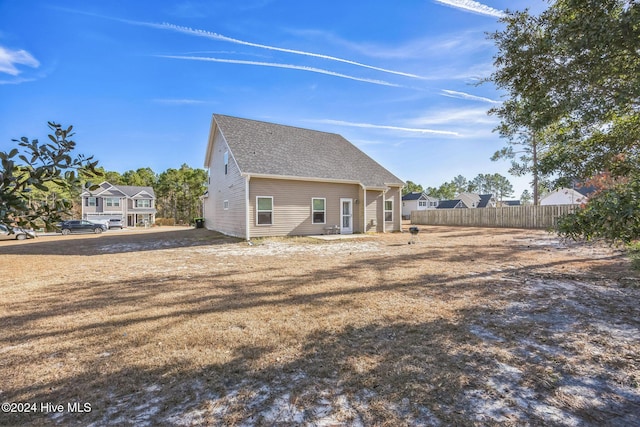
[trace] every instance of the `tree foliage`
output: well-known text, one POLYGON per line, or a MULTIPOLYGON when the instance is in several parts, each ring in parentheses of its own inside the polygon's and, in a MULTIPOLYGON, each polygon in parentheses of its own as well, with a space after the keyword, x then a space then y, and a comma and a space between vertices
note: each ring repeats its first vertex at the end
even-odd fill
POLYGON ((402 191, 402 194, 405 195, 414 192, 420 192, 420 193, 424 191, 422 186, 411 181, 406 181, 406 183, 402 191))
POLYGON ((202 204, 201 198, 204 194, 206 190, 207 174, 205 170, 199 169, 194 169, 185 164, 178 169, 169 169, 159 174, 157 183, 154 187, 156 193, 157 201, 158 217, 173 218, 178 222, 190 223, 194 217, 198 217, 202 214, 201 210, 202 204))
POLYGON ((480 194, 493 194, 498 200, 502 201, 506 197, 513 195, 513 186, 507 178, 497 173, 493 174, 478 174, 471 182, 471 187, 476 192, 480 194))
POLYGON ((496 70, 490 78, 498 87, 507 91, 509 98, 495 111, 501 120, 500 135, 516 139, 524 133, 544 144, 544 150, 539 153, 537 166, 541 174, 559 176, 558 184, 565 184, 606 176, 607 180, 597 180, 606 184, 588 203, 583 213, 579 213, 564 222, 559 231, 566 236, 588 238, 604 237, 609 240, 636 238, 618 228, 606 226, 602 219, 615 213, 622 219, 629 211, 640 217, 636 201, 640 194, 633 183, 640 180, 640 3, 634 0, 556 0, 540 16, 532 16, 528 11, 510 12, 503 18, 506 28, 491 35, 499 51, 494 62, 496 70))
POLYGON ((92 177, 100 175, 96 168, 98 162, 81 154, 72 157, 72 153, 76 147, 76 143, 70 139, 73 135, 71 126, 64 128, 58 124, 49 121, 48 126, 53 133, 48 135, 49 142, 41 143, 36 139, 30 141, 26 136, 14 141, 19 146, 8 152, 0 152, 1 167, 0 172, 0 222, 8 226, 23 226, 35 228, 43 225, 49 227, 66 215, 70 215, 74 197, 79 196, 81 189, 82 177, 92 177))
POLYGON ((154 171, 148 167, 143 168, 139 168, 136 170, 129 170, 124 172, 121 177, 121 185, 155 187, 158 181, 158 177, 154 171))
POLYGON ((458 194, 456 185, 452 182, 446 182, 442 184, 438 188, 434 187, 428 187, 425 191, 426 194, 432 197, 436 198, 440 200, 449 200, 454 198, 458 194))
POLYGON ((561 235, 574 239, 584 239, 588 240, 603 239, 613 242, 629 243, 636 239, 640 236, 640 196, 640 181, 634 180, 627 183, 618 182, 602 190, 581 209, 560 219, 558 225, 558 229, 561 235))

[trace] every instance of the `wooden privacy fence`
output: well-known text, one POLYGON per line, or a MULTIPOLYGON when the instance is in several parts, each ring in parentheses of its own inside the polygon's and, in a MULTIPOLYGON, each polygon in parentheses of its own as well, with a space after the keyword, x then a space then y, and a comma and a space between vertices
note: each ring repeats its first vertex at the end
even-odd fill
POLYGON ((550 205, 548 206, 521 206, 490 208, 431 209, 411 212, 411 223, 422 225, 439 225, 462 226, 519 228, 534 229, 547 229, 556 226, 558 217, 575 211, 578 205, 550 205))

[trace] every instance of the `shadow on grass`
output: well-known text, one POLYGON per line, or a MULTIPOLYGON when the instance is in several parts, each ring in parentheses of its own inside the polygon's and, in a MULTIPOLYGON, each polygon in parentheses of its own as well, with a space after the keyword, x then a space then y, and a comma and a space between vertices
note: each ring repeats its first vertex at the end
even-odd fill
POLYGON ((142 233, 130 234, 124 232, 111 235, 108 232, 99 236, 91 235, 74 235, 70 238, 61 235, 46 241, 31 241, 27 244, 17 245, 0 245, 0 255, 75 255, 86 256, 133 252, 140 252, 187 247, 234 243, 242 242, 242 240, 204 229, 185 228, 184 230, 172 231, 164 231, 160 229, 142 233))
POLYGON ((553 357, 535 361, 529 356, 520 356, 511 342, 500 343, 491 352, 462 322, 436 321, 424 323, 373 324, 362 327, 349 327, 338 333, 319 332, 308 336, 302 354, 294 360, 257 368, 259 360, 269 356, 270 348, 251 346, 238 347, 229 362, 198 367, 176 359, 160 367, 124 368, 113 373, 88 372, 77 375, 70 381, 49 381, 33 393, 33 400, 39 402, 91 402, 91 413, 33 414, 3 414, 5 425, 38 425, 55 420, 66 425, 205 425, 209 426, 248 425, 526 425, 639 425, 640 394, 622 391, 612 378, 588 378, 572 375, 570 369, 561 367, 549 372, 545 366, 553 366, 553 357), (78 395, 78 383, 93 392, 78 395))
MULTIPOLYGON (((579 360, 596 370, 608 366, 595 377, 585 377, 572 369, 573 358, 580 358, 576 335, 596 319, 612 329, 623 323, 637 333, 640 314, 632 305, 619 313, 610 309, 635 295, 592 289, 593 299, 553 293, 547 288, 523 294, 521 283, 510 287, 491 277, 481 278, 467 271, 438 274, 420 271, 421 263, 434 257, 460 262, 459 254, 423 247, 404 255, 361 258, 351 262, 285 274, 264 267, 260 280, 247 281, 241 269, 164 277, 162 282, 145 278, 120 283, 98 280, 52 288, 37 298, 37 308, 26 313, 1 315, 3 345, 20 346, 40 339, 72 340, 101 336, 108 342, 100 350, 113 346, 119 352, 133 351, 141 342, 134 337, 122 337, 121 329, 143 323, 159 329, 185 321, 204 321, 206 315, 246 312, 263 307, 277 309, 293 307, 306 310, 323 305, 344 313, 357 307, 360 300, 373 293, 402 295, 406 300, 423 299, 428 310, 430 301, 449 301, 464 295, 498 302, 497 308, 479 305, 457 310, 454 317, 420 321, 398 320, 401 313, 388 312, 389 321, 313 332, 303 337, 299 353, 287 360, 277 360, 274 347, 243 343, 231 348, 228 362, 197 364, 174 348, 160 365, 144 359, 135 366, 105 369, 110 364, 108 355, 93 365, 82 367, 64 381, 53 376, 18 389, 2 389, 3 400, 10 401, 26 395, 32 402, 91 402, 92 412, 79 414, 0 414, 0 425, 44 425, 54 422, 66 425, 290 425, 308 424, 343 425, 632 425, 640 423, 640 392, 619 384, 624 372, 632 371, 633 359, 626 360, 626 353, 610 361, 586 357, 579 360), (30 324, 46 324, 54 317, 70 317, 108 306, 110 315, 41 332, 33 332, 30 324), (312 284, 338 280, 350 282, 350 286, 317 290, 312 284), (415 269, 408 280, 394 280, 387 274, 394 269, 415 269), (159 301, 157 297, 178 291, 177 297, 159 301), (161 307, 159 314, 146 313, 154 304, 161 307), (574 303, 580 305, 578 312, 568 311, 574 303), (581 396, 572 401, 571 391, 581 396)), ((501 275, 518 277, 558 265, 553 262, 502 268, 501 275)), ((481 259, 508 262, 513 258, 512 247, 488 248, 481 259)), ((21 362, 37 363, 38 351, 34 351, 33 360, 2 362, 17 371, 21 362)), ((474 251, 474 246, 462 247, 461 251, 474 251)), ((28 307, 15 307, 17 313, 28 307)))

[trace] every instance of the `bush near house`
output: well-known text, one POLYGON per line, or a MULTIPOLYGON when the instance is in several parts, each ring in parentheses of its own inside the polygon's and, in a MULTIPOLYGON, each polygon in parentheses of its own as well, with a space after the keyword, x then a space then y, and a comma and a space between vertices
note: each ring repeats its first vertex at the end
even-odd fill
POLYGON ((156 218, 155 225, 158 226, 175 226, 176 224, 175 218, 156 218))

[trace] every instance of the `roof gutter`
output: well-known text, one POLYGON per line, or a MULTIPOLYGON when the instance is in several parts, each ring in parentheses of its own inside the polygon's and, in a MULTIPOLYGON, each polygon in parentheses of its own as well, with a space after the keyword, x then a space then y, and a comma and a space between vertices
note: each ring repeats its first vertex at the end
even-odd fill
POLYGON ((254 178, 273 179, 283 180, 306 181, 318 182, 335 183, 351 184, 362 185, 360 181, 356 180, 350 180, 327 178, 308 177, 298 176, 276 175, 271 174, 249 173, 244 173, 240 174, 243 176, 250 176, 254 178))

